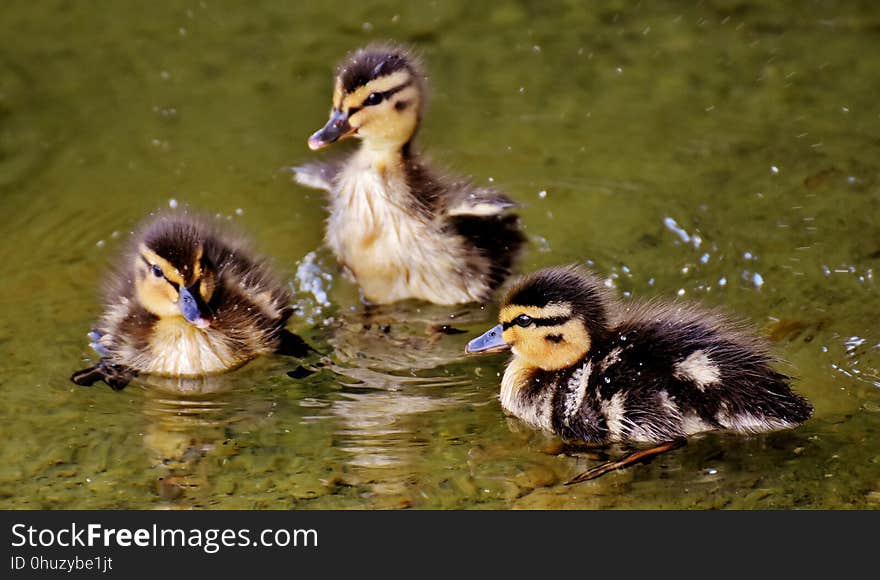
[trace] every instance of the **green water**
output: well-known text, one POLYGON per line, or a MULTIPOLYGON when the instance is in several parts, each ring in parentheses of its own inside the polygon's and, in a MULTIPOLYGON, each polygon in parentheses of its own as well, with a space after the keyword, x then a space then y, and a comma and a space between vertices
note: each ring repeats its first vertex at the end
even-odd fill
POLYGON ((393 3, 206 2, 5 2, 0 17, 0 308, 0 506, 15 509, 100 508, 382 509, 389 508, 730 508, 876 509, 880 504, 880 306, 877 277, 880 273, 880 105, 880 14, 871 2, 645 2, 393 3), (697 300, 750 320, 771 337, 797 387, 816 405, 815 417, 795 431, 750 437, 710 434, 645 465, 570 488, 561 482, 596 463, 505 417, 496 398, 505 357, 463 358, 464 342, 494 322, 494 310, 405 305, 380 311, 365 329, 355 287, 340 278, 321 241, 324 212, 320 194, 293 184, 288 167, 317 157, 306 149, 306 137, 326 121, 333 66, 345 52, 371 40, 388 38, 413 44, 424 56, 434 91, 418 144, 440 165, 503 189, 518 201, 531 243, 519 269, 585 260, 623 294, 697 300), (91 359, 85 335, 100 312, 98 293, 106 266, 139 219, 171 202, 228 217, 247 233, 297 290, 298 311, 290 325, 327 354, 327 368, 302 380, 285 376, 297 362, 270 356, 199 386, 203 393, 180 396, 154 385, 135 384, 123 391, 77 387, 67 377, 91 359), (425 324, 451 320, 467 334, 436 337, 425 334, 425 324))

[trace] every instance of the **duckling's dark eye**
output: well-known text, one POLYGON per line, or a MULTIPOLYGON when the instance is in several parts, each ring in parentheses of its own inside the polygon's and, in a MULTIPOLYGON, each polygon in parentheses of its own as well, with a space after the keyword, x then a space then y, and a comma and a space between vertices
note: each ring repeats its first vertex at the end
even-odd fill
POLYGON ((376 105, 380 103, 384 100, 384 95, 381 93, 372 93, 362 102, 363 106, 371 106, 376 105))
POLYGON ((158 264, 154 264, 152 267, 152 272, 155 277, 159 278, 164 277, 164 274, 161 268, 158 264))
POLYGON ((517 325, 521 327, 527 327, 531 325, 533 321, 532 318, 524 314, 522 314, 515 318, 512 322, 517 325))

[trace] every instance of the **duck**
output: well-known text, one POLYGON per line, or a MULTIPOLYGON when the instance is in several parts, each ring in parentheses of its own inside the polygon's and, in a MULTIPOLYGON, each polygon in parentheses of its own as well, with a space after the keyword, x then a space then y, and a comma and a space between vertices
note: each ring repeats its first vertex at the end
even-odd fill
POLYGON ((276 276, 265 259, 254 254, 243 237, 221 226, 220 221, 187 212, 172 211, 154 214, 140 225, 130 238, 127 248, 121 252, 114 267, 103 278, 103 312, 95 328, 88 334, 92 348, 101 356, 96 365, 74 372, 70 379, 76 384, 90 386, 101 379, 115 390, 123 389, 136 375, 145 374, 166 377, 194 378, 213 375, 237 368, 260 355, 274 353, 302 357, 314 350, 300 337, 284 328, 293 311, 290 291, 276 276))
POLYGON ((449 176, 429 166, 412 144, 420 125, 426 97, 426 80, 420 60, 410 50, 393 43, 378 43, 358 49, 345 56, 336 68, 331 112, 327 123, 307 139, 310 150, 320 150, 346 138, 358 138, 361 145, 351 153, 328 161, 317 161, 294 168, 297 183, 325 191, 329 202, 324 240, 348 275, 357 283, 366 303, 385 304, 412 299, 443 305, 486 302, 509 275, 526 239, 518 215, 510 210, 517 205, 509 196, 493 188, 476 187, 469 180, 449 176))
POLYGON ((790 387, 791 378, 773 368, 778 361, 756 332, 722 312, 683 302, 659 300, 619 302, 594 274, 578 265, 545 267, 514 282, 499 305, 499 324, 467 344, 465 353, 513 352, 502 378, 499 398, 504 411, 535 429, 552 433, 564 441, 597 446, 616 444, 635 447, 635 451, 616 461, 606 462, 573 478, 568 484, 586 481, 683 445, 690 436, 711 430, 750 434, 794 428, 812 416, 813 405, 790 387))

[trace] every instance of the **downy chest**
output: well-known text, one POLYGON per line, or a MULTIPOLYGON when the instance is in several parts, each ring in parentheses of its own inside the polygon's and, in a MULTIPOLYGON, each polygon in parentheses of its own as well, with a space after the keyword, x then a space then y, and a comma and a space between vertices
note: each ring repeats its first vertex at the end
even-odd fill
POLYGON ((200 329, 182 319, 159 320, 149 340, 149 348, 139 369, 154 374, 180 376, 191 376, 221 372, 237 366, 242 362, 217 334, 200 329))
POLYGON ((391 164, 355 160, 340 176, 331 205, 325 241, 342 264, 352 271, 367 300, 384 303, 413 298, 448 304, 474 301, 479 293, 463 278, 461 262, 463 252, 459 238, 444 234, 436 219, 419 212, 414 206, 405 176, 391 164))

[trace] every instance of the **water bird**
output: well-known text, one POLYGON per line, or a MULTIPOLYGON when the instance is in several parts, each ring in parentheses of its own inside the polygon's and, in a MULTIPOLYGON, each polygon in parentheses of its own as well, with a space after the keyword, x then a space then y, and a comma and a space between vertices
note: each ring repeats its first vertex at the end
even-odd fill
POLYGON ((101 379, 116 391, 123 388, 140 373, 169 377, 195 377, 219 373, 236 368, 262 354, 275 353, 303 357, 312 349, 302 338, 285 329, 285 325, 292 313, 290 292, 276 277, 265 259, 255 256, 243 238, 220 226, 217 221, 183 212, 158 213, 146 220, 133 235, 114 268, 103 278, 104 310, 95 329, 89 333, 92 347, 101 357, 97 364, 74 373, 70 380, 80 385, 89 386, 101 379))
POLYGON ((372 44, 349 53, 336 68, 331 113, 326 125, 309 137, 308 145, 313 151, 354 136, 362 141, 353 153, 336 159, 314 162, 295 168, 295 179, 299 184, 327 191, 330 206, 324 239, 346 271, 356 281, 365 300, 379 305, 412 298, 438 304, 486 303, 497 287, 508 277, 525 240, 517 214, 510 211, 516 204, 505 194, 494 189, 474 186, 469 180, 448 177, 431 168, 414 149, 413 140, 421 122, 426 96, 426 81, 419 59, 406 49, 393 43, 372 44))
POLYGON ((805 422, 813 413, 811 402, 791 389, 789 377, 772 368, 776 360, 756 333, 721 313, 674 301, 619 302, 592 273, 577 266, 545 268, 524 277, 511 286, 500 306, 500 324, 467 344, 466 353, 513 351, 501 381, 500 400, 504 409, 534 428, 549 431, 567 441, 602 446, 614 443, 633 446, 636 450, 617 461, 606 462, 573 478, 569 483, 585 481, 683 445, 689 435, 720 429, 744 435, 790 428, 805 422))

